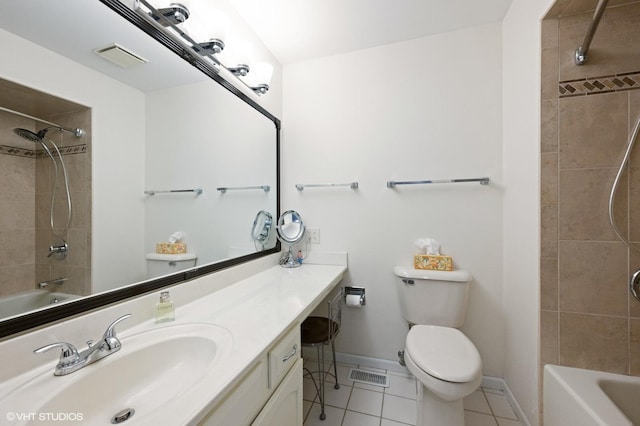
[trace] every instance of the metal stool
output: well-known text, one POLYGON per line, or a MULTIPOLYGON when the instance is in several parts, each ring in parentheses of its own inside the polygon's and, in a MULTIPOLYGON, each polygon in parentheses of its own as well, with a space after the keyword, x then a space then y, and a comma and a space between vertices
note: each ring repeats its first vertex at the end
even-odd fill
POLYGON ((310 377, 312 380, 320 401, 321 409, 320 420, 326 420, 325 407, 325 399, 324 388, 326 375, 334 376, 335 382, 335 390, 340 388, 337 377, 337 368, 336 364, 334 340, 340 330, 341 322, 341 313, 344 300, 344 294, 342 288, 332 299, 328 301, 328 313, 327 317, 311 316, 304 320, 301 326, 301 343, 303 347, 316 347, 317 351, 317 371, 312 371, 305 367, 305 377, 310 377), (324 345, 331 345, 333 357, 334 373, 325 371, 324 364, 324 345), (317 383, 314 375, 318 376, 317 383))

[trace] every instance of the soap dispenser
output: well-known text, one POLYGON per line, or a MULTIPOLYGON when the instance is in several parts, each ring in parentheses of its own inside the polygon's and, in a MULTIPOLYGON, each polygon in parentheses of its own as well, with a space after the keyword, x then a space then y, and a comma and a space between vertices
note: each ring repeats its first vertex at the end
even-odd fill
POLYGON ((160 297, 160 299, 155 308, 155 319, 156 323, 166 322, 175 320, 175 308, 174 303, 170 300, 170 296, 168 291, 162 291, 160 297))

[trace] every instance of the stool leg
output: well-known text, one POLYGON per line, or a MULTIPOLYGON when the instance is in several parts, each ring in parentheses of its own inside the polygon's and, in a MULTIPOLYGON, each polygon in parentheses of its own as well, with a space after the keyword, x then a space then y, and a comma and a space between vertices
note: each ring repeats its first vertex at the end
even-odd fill
POLYGON ((325 380, 324 361, 324 352, 322 349, 323 345, 321 344, 317 346, 318 356, 319 385, 319 396, 321 407, 321 413, 319 417, 321 421, 326 419, 325 408, 325 403, 324 384, 325 380))
POLYGON ((339 390, 340 386, 338 382, 338 377, 335 352, 334 340, 332 340, 331 343, 333 358, 333 362, 335 378, 336 384, 335 382, 334 388, 339 390))

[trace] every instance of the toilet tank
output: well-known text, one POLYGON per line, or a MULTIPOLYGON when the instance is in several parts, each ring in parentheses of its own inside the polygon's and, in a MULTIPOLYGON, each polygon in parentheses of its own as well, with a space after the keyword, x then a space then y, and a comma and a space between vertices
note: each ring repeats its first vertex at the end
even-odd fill
POLYGON ((412 324, 434 325, 458 328, 463 325, 465 318, 467 305, 469 284, 472 279, 470 273, 464 270, 446 271, 416 270, 411 267, 398 266, 393 269, 396 276, 396 283, 402 314, 406 321, 412 324))
POLYGON ((178 272, 179 271, 195 267, 197 257, 196 253, 168 254, 150 253, 146 255, 147 265, 147 278, 154 278, 178 272))

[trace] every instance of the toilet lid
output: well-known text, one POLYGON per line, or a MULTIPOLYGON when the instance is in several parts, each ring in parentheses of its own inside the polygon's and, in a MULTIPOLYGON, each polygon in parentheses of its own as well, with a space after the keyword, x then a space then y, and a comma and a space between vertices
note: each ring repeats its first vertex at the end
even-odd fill
POLYGON ((481 374, 482 365, 480 356, 474 344, 461 332, 456 328, 426 325, 415 325, 410 330, 406 339, 406 349, 409 353, 412 360, 426 373, 441 380, 460 383, 472 381, 481 374))

